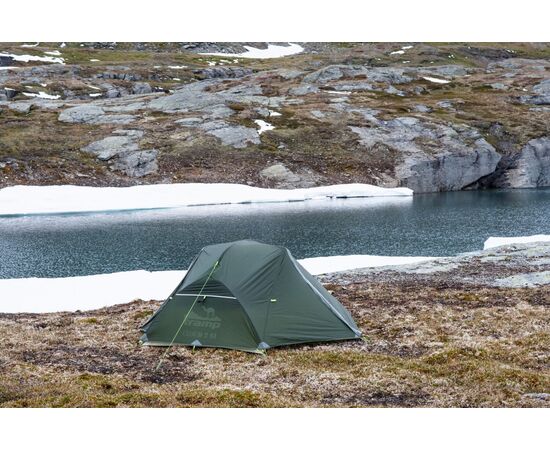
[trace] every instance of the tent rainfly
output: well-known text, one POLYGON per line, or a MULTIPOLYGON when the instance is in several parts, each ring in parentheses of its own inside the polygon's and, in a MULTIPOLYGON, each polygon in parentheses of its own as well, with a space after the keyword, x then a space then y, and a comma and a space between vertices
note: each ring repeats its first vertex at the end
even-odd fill
POLYGON ((147 345, 161 346, 182 345, 197 347, 219 347, 254 352, 264 352, 267 348, 302 343, 355 339, 361 337, 361 333, 348 311, 325 289, 319 281, 305 270, 284 247, 269 245, 249 240, 212 245, 203 248, 194 260, 184 278, 169 297, 148 321, 142 325, 142 342, 147 345))

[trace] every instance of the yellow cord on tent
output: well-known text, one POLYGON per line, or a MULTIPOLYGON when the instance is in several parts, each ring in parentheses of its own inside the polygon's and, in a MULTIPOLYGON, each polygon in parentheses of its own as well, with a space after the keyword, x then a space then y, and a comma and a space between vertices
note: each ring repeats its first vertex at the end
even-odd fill
POLYGON ((208 282, 214 271, 218 266, 219 261, 216 261, 213 266, 206 280, 200 290, 183 320, 175 334, 169 345, 165 351, 161 356, 158 364, 156 370, 160 369, 162 363, 168 352, 172 346, 181 330, 189 315, 194 306, 198 300, 202 293, 204 288, 208 282))

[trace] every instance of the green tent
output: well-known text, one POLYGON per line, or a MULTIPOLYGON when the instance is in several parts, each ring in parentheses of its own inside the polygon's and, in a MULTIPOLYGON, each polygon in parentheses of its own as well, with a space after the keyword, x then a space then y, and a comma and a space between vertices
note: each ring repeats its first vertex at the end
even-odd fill
POLYGON ((321 284, 298 263, 286 248, 247 240, 212 245, 203 248, 192 263, 186 275, 170 296, 156 312, 141 328, 144 333, 141 339, 144 344, 160 346, 179 345, 228 348, 254 352, 261 352, 271 347, 310 342, 356 339, 362 334, 348 312, 321 284))

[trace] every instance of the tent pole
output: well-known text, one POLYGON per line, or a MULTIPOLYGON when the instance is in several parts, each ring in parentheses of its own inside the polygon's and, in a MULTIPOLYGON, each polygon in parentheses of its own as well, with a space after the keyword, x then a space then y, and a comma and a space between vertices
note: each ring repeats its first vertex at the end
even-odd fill
POLYGON ((208 276, 188 311, 180 325, 165 352, 163 353, 159 359, 158 365, 156 366, 156 370, 159 370, 165 357, 172 346, 181 330, 189 315, 202 293, 205 287, 212 275, 214 271, 218 266, 220 260, 217 260, 214 264, 208 276))

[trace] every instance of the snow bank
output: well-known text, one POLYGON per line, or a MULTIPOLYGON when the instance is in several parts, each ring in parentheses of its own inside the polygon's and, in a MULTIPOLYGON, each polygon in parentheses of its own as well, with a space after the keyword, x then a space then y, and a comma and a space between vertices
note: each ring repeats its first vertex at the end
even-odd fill
POLYGON ((360 268, 410 264, 437 259, 434 257, 386 256, 366 255, 345 255, 343 256, 317 257, 300 260, 300 264, 312 274, 316 275, 349 270, 360 268))
POLYGON ((64 59, 60 57, 46 56, 24 55, 19 55, 4 53, 0 53, 0 56, 12 58, 15 61, 20 61, 26 63, 32 61, 39 61, 44 62, 64 64, 64 59))
POLYGON ((347 184, 301 189, 266 189, 236 184, 205 184, 190 183, 186 184, 163 184, 126 187, 90 187, 66 185, 56 186, 16 186, 0 189, 0 216, 117 211, 170 208, 205 205, 255 203, 283 202, 344 198, 402 196, 412 196, 413 191, 407 188, 383 188, 366 184, 347 184))
POLYGON ((505 237, 490 237, 485 241, 484 245, 484 249, 488 249, 500 246, 514 244, 520 244, 536 242, 550 242, 550 235, 533 235, 531 236, 505 237))
POLYGON ((247 51, 239 54, 219 53, 200 53, 201 55, 210 56, 218 56, 230 58, 246 58, 263 59, 283 57, 300 53, 304 50, 299 44, 289 43, 289 45, 285 46, 269 44, 266 49, 260 49, 249 46, 243 46, 247 51))
POLYGON ((146 299, 163 299, 167 297, 185 275, 185 271, 173 271, 151 272, 140 270, 134 271, 86 276, 61 278, 40 278, 6 279, 0 280, 0 311, 9 313, 26 312, 41 313, 63 311, 90 310, 121 303, 127 303, 137 298, 146 299))
MULTIPOLYGON (((34 313, 42 313, 63 311, 90 310, 128 302, 138 299, 148 300, 152 299, 163 300, 169 295, 185 275, 186 270, 149 272, 144 270, 85 276, 61 278, 29 278, 0 280, 0 312, 9 313, 27 312, 34 313)), ((374 256, 368 255, 347 255, 304 259, 299 261, 311 274, 319 274, 352 269, 419 262, 435 258, 374 256)))

